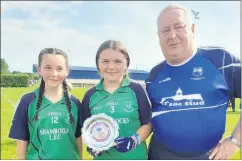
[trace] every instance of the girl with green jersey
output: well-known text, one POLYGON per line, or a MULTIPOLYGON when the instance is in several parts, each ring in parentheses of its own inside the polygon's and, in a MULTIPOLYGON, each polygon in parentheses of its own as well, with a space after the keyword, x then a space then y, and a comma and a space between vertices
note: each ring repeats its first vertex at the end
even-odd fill
POLYGON ((42 78, 41 83, 39 88, 32 92, 24 95, 21 99, 18 105, 15 113, 10 131, 9 137, 17 140, 17 151, 18 159, 72 159, 82 159, 82 150, 81 131, 82 119, 78 116, 81 116, 81 102, 75 97, 68 94, 68 87, 65 79, 68 74, 68 57, 63 51, 53 48, 45 48, 40 53, 38 59, 38 70, 42 78))
POLYGON ((84 120, 95 114, 104 113, 116 120, 119 126, 119 137, 115 141, 115 146, 104 152, 97 152, 90 148, 87 148, 88 152, 96 159, 143 159, 141 160, 147 159, 147 148, 145 142, 146 138, 150 135, 151 129, 150 121, 151 113, 151 105, 145 90, 140 84, 131 80, 128 75, 128 67, 130 63, 130 59, 127 51, 119 41, 110 40, 103 43, 99 48, 96 55, 96 66, 100 73, 102 79, 96 86, 87 91, 82 101, 83 109, 83 118, 84 120))

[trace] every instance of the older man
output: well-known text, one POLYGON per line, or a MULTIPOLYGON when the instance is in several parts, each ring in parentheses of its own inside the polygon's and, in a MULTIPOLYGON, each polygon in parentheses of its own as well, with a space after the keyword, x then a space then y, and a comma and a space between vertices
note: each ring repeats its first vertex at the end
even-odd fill
POLYGON ((152 114, 153 136, 150 143, 149 155, 149 159, 227 159, 233 155, 241 147, 240 138, 240 123, 238 122, 230 137, 221 140, 225 130, 226 116, 226 112, 229 96, 236 98, 241 98, 241 68, 239 60, 224 49, 212 47, 208 48, 198 48, 196 43, 195 34, 195 26, 192 21, 191 11, 181 5, 168 5, 160 14, 157 21, 158 29, 158 34, 162 51, 166 60, 154 67, 151 71, 149 77, 146 81, 147 90, 152 103, 152 114))

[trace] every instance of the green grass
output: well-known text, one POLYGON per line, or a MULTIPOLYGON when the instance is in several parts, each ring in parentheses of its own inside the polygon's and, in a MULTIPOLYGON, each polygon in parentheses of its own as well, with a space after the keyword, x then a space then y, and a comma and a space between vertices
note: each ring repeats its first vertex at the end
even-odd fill
MULTIPOLYGON (((13 114, 14 114, 15 106, 14 107, 4 98, 6 97, 15 105, 17 105, 19 100, 23 94, 33 91, 36 87, 31 87, 29 88, 8 88, 2 89, 1 98, 1 159, 16 159, 16 141, 12 139, 8 138, 9 130, 12 122, 13 114), (4 95, 5 97, 2 96, 4 95)), ((71 93, 76 96, 81 100, 87 90, 88 89, 80 88, 74 88, 71 93)), ((84 159, 92 159, 92 156, 88 154, 88 152, 84 149, 86 149, 86 145, 84 145, 83 150, 84 148, 83 153, 84 159)))
MULTIPOLYGON (((8 138, 9 131, 11 124, 15 108, 21 96, 26 93, 29 92, 34 91, 32 90, 36 88, 36 85, 35 87, 23 88, 8 88, 2 89, 1 96, 1 159, 16 159, 16 141, 12 139, 8 138), (8 98, 12 103, 12 104, 8 102, 5 98, 8 98), (4 95, 5 97, 2 96, 4 95)), ((226 137, 230 134, 238 120, 239 120, 240 113, 239 112, 232 112, 231 108, 229 108, 227 114, 227 122, 226 131, 224 137, 226 137)), ((80 88, 74 88, 71 93, 78 97, 81 100, 87 90, 88 89, 80 88)), ((83 150, 83 159, 92 159, 92 157, 87 153, 86 149, 86 145, 84 145, 83 150)), ((238 152, 230 159, 240 159, 240 152, 238 152)), ((236 110, 238 111, 239 101, 240 100, 236 100, 236 110)), ((150 137, 147 139, 147 143, 149 143, 150 137)))

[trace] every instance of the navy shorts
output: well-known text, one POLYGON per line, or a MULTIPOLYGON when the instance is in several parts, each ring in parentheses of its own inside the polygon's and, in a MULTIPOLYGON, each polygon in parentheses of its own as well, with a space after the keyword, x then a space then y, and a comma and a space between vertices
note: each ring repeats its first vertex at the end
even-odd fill
POLYGON ((182 154, 174 152, 173 152, 169 150, 162 144, 157 141, 153 135, 152 137, 149 145, 148 160, 209 160, 209 156, 210 152, 198 153, 186 154, 182 154))

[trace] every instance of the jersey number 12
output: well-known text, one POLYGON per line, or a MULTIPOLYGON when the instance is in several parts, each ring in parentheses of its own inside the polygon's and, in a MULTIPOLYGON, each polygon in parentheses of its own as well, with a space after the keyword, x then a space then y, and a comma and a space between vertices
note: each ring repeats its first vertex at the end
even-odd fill
POLYGON ((58 123, 58 117, 56 116, 52 116, 52 123, 58 123))

